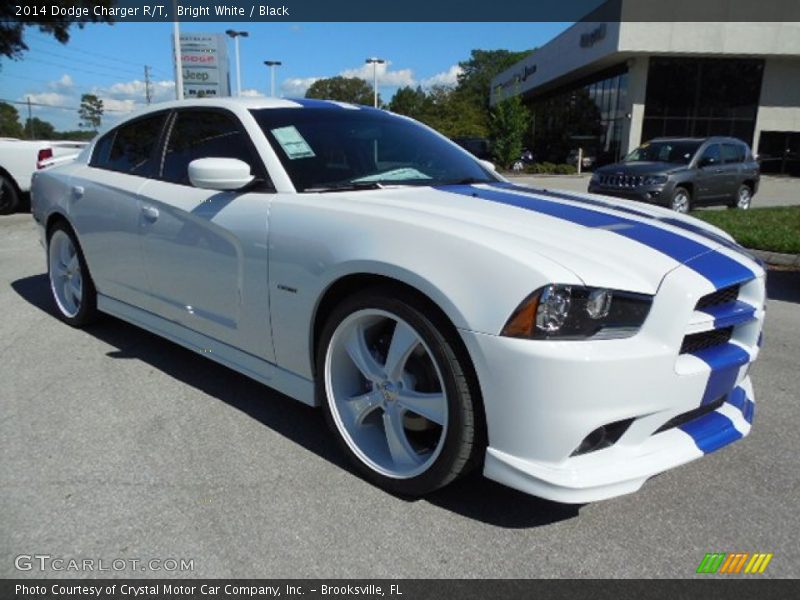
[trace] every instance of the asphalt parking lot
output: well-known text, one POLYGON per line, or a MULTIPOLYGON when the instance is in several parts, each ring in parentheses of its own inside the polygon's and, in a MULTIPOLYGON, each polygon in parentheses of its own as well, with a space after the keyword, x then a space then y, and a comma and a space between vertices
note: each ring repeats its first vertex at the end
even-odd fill
MULTIPOLYGON (((753 432, 746 440, 652 480, 637 494, 584 506, 563 505, 532 498, 473 475, 423 501, 404 501, 370 486, 351 472, 326 431, 321 414, 171 343, 109 317, 86 331, 73 330, 56 319, 49 294, 44 257, 30 215, 18 214, 0 219, 0 577, 77 576, 81 573, 16 571, 13 560, 20 554, 45 554, 62 558, 127 559, 192 559, 194 571, 168 575, 200 577, 399 577, 691 577, 706 551, 774 552, 764 577, 800 577, 800 463, 798 449, 800 382, 800 272, 771 272, 764 349, 753 370, 757 407, 753 432)), ((127 571, 110 575, 162 576, 166 573, 127 571)))

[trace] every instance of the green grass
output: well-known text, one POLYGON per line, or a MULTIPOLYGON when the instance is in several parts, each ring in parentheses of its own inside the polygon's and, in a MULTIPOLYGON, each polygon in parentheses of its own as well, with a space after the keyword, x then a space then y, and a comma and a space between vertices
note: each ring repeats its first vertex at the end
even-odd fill
POLYGON ((724 230, 734 237, 741 245, 750 248, 783 253, 800 254, 800 206, 785 207, 756 208, 745 211, 737 210, 726 210, 716 211, 708 210, 692 211, 692 216, 699 218, 724 230))

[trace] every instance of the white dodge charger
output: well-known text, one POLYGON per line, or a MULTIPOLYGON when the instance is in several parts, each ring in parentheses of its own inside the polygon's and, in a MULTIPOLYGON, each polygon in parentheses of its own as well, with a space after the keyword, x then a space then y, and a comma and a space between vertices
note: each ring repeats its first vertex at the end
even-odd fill
POLYGON ((755 409, 748 371, 759 350, 764 315, 765 275, 761 265, 722 231, 663 209, 600 196, 552 191, 511 184, 447 139, 415 121, 375 109, 319 100, 243 100, 219 99, 157 104, 102 133, 74 162, 35 174, 31 202, 47 251, 49 278, 59 317, 73 326, 87 325, 99 312, 111 314, 198 352, 305 403, 322 407, 330 428, 363 476, 392 492, 410 496, 429 493, 476 467, 493 480, 535 495, 564 502, 588 502, 634 491, 653 475, 716 450, 748 434, 755 409))

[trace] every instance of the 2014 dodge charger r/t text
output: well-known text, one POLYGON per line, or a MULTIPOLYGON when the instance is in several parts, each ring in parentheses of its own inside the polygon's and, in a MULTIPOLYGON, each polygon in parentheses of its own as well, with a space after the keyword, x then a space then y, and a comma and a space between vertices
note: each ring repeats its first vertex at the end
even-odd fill
POLYGON ((765 275, 762 267, 725 233, 695 219, 660 208, 602 196, 554 192, 511 184, 457 145, 415 121, 376 109, 318 100, 208 99, 155 105, 102 133, 74 162, 35 174, 31 202, 46 250, 51 288, 59 316, 74 327, 85 326, 100 312, 111 314, 194 350, 309 405, 321 405, 334 436, 364 477, 392 492, 415 496, 433 491, 476 467, 493 480, 535 495, 566 502, 588 502, 635 491, 651 476, 716 450, 748 434, 755 407, 748 367, 758 356, 764 315, 765 275))

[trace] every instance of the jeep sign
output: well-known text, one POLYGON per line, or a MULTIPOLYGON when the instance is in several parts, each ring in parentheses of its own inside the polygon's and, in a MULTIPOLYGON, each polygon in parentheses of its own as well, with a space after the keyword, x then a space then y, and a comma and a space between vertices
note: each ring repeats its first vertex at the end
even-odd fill
POLYGON ((181 66, 183 77, 184 98, 189 98, 201 96, 209 97, 230 96, 229 72, 226 40, 224 34, 181 33, 180 38, 180 46, 181 66))

